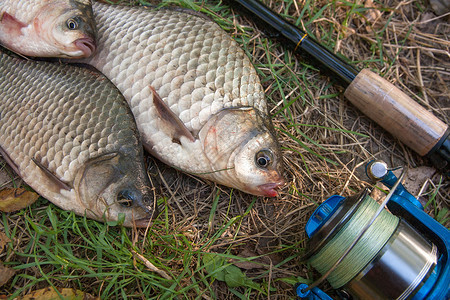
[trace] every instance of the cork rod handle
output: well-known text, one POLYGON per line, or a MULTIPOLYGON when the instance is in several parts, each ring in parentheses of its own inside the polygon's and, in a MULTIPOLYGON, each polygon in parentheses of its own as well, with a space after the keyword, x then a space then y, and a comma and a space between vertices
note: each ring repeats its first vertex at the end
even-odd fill
POLYGON ((369 70, 363 69, 356 77, 347 88, 344 94, 348 100, 365 114, 420 155, 424 156, 431 150, 446 132, 448 126, 392 84, 369 70))

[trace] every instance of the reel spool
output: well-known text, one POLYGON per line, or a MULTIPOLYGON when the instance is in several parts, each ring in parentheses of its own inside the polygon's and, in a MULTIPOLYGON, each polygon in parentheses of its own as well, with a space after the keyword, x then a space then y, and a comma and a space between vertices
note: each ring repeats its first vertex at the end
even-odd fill
POLYGON ((297 287, 297 295, 305 299, 332 299, 316 286, 326 278, 331 286, 345 299, 448 299, 450 278, 448 261, 450 234, 447 229, 423 212, 420 202, 409 194, 400 183, 402 176, 398 179, 386 168, 382 174, 376 172, 380 166, 377 162, 368 166, 368 173, 392 188, 381 206, 370 197, 367 189, 357 196, 346 198, 336 195, 329 198, 316 209, 306 225, 306 232, 310 238, 304 259, 322 274, 321 278, 310 286, 303 284, 297 287), (383 208, 386 204, 395 215, 383 208))

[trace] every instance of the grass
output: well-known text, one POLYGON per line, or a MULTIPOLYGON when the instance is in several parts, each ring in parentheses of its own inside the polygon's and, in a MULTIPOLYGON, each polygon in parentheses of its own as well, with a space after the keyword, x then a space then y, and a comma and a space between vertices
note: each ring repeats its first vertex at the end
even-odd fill
MULTIPOLYGON (((126 299, 141 298, 196 298, 205 293, 215 299, 215 292, 210 286, 221 277, 216 274, 223 272, 233 266, 228 261, 247 262, 260 259, 260 255, 248 258, 233 256, 231 249, 234 244, 240 244, 238 235, 223 239, 224 234, 228 232, 239 232, 243 218, 252 210, 252 203, 244 214, 226 218, 220 226, 220 230, 212 230, 219 197, 213 204, 206 231, 198 236, 199 240, 195 242, 191 238, 197 233, 181 227, 175 230, 171 226, 171 216, 166 207, 147 233, 135 231, 119 226, 111 226, 81 217, 47 204, 42 200, 16 214, 14 221, 4 213, 1 222, 6 225, 24 221, 22 226, 5 226, 3 230, 12 241, 7 247, 6 256, 15 255, 15 260, 3 263, 8 267, 13 268, 17 274, 9 285, 17 288, 8 296, 15 298, 39 287, 54 286, 68 286, 81 290, 87 290, 103 299, 120 298, 126 299), (205 258, 214 245, 229 244, 219 256, 222 260, 220 265, 206 272, 209 268, 205 258), (143 262, 139 260, 133 255, 133 251, 142 254, 160 270, 166 273, 168 278, 148 270, 143 262), (23 245, 20 251, 14 250, 16 243, 23 245)), ((261 295, 266 295, 267 282, 255 283, 241 272, 227 276, 250 289, 246 292, 235 290, 235 294, 250 295, 257 291, 261 295)), ((271 267, 278 269, 295 257, 294 255, 271 267)), ((275 250, 271 255, 275 255, 286 250, 275 250)), ((256 267, 268 267, 263 263, 258 263, 256 267)), ((259 276, 265 278, 267 271, 259 276)), ((293 280, 287 277, 278 280, 293 280)))
MULTIPOLYGON (((326 77, 311 61, 293 54, 278 41, 271 38, 238 9, 224 2, 175 0, 163 2, 165 6, 174 4, 204 12, 229 32, 251 58, 265 89, 270 111, 282 147, 288 184, 277 199, 258 198, 179 173, 149 158, 149 171, 159 195, 160 214, 148 230, 130 229, 90 220, 60 209, 43 199, 16 213, 0 213, 0 228, 11 240, 0 254, 0 262, 16 271, 16 275, 0 288, 0 295, 7 295, 11 299, 48 286, 75 288, 105 299, 295 299, 293 285, 317 279, 317 274, 300 260, 307 241, 304 227, 314 208, 332 194, 351 195, 369 185, 363 171, 364 163, 375 157, 385 160, 392 166, 409 165, 413 167, 429 163, 413 153, 350 105, 342 96, 343 89, 331 78, 326 77), (152 263, 154 272, 147 267, 146 263, 152 263)), ((278 1, 264 2, 328 47, 345 55, 358 67, 373 69, 430 107, 438 117, 448 123, 448 85, 448 34, 448 26, 419 22, 427 10, 425 2, 404 3, 382 0, 374 2, 381 19, 368 21, 373 9, 348 1, 278 1), (421 82, 415 75, 422 69, 421 82)), ((437 173, 429 181, 429 187, 422 194, 427 204, 427 212, 448 227, 448 179, 437 173)), ((126 4, 150 4, 146 1, 121 1, 126 4)), ((326 283, 322 288, 330 292, 326 283)))

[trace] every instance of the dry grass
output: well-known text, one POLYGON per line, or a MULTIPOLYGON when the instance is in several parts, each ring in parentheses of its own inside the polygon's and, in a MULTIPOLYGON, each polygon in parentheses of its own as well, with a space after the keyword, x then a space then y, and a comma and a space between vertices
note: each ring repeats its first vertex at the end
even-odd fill
MULTIPOLYGON (((304 225, 316 206, 332 194, 351 195, 370 185, 363 172, 364 164, 374 158, 384 159, 391 166, 418 166, 429 165, 428 161, 412 152, 347 102, 335 81, 323 75, 305 59, 295 55, 255 27, 249 18, 233 8, 217 11, 212 2, 195 4, 207 10, 221 22, 249 54, 260 74, 282 147, 288 183, 277 199, 257 198, 180 173, 149 158, 149 173, 153 176, 163 210, 151 233, 107 227, 103 228, 54 207, 44 200, 16 214, 1 214, 0 231, 14 232, 13 241, 0 256, 0 260, 18 268, 16 274, 26 274, 0 288, 0 295, 6 295, 26 286, 23 293, 49 285, 74 287, 102 296, 113 275, 88 277, 89 270, 76 271, 76 266, 67 266, 59 272, 57 263, 50 263, 40 270, 38 264, 23 269, 18 266, 35 261, 53 261, 57 259, 37 253, 32 245, 36 239, 45 244, 44 231, 54 229, 50 216, 55 214, 60 221, 69 220, 80 225, 84 234, 92 227, 110 237, 116 235, 121 238, 124 246, 138 250, 177 280, 175 285, 168 285, 156 277, 152 278, 158 283, 151 292, 138 277, 124 290, 132 298, 144 298, 143 294, 163 298, 161 290, 177 291, 180 298, 231 299, 239 297, 256 299, 290 299, 295 297, 292 284, 301 278, 310 279, 318 276, 300 261, 306 238, 304 225), (242 258, 237 264, 260 288, 229 288, 223 281, 213 280, 203 271, 202 256, 206 252, 222 253, 227 261, 235 262, 236 257, 255 257, 256 264, 242 258), (31 277, 45 278, 30 287, 31 277), (43 224, 29 229, 32 222, 43 224)), ((376 1, 371 9, 371 1, 353 3, 321 1, 264 1, 273 9, 313 33, 317 40, 348 57, 359 68, 371 68, 396 85, 448 124, 449 120, 450 52, 450 28, 444 17, 436 18, 425 1, 376 1)), ((428 179, 429 185, 421 197, 428 205, 427 212, 434 216, 447 208, 449 198, 448 179, 437 173, 428 179)), ((55 241, 72 244, 75 257, 87 257, 94 262, 100 259, 85 246, 86 242, 69 225, 67 236, 58 236, 55 241)), ((124 292, 119 290, 107 295, 120 299, 124 292)), ((101 268, 91 267, 98 275, 105 271, 101 268)), ((3 174, 6 168, 2 162, 0 166, 3 174)), ((130 269, 143 269, 129 264, 130 269)), ((121 249, 123 255, 128 256, 127 250, 121 249)))

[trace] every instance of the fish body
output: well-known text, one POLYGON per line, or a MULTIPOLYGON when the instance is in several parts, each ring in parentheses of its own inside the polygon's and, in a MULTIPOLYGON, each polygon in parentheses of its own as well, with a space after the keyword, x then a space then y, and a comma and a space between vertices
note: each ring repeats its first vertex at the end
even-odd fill
POLYGON ((149 222, 153 209, 153 194, 143 161, 143 149, 132 113, 123 97, 110 81, 99 73, 85 68, 20 59, 0 51, 0 153, 24 181, 42 196, 64 209, 98 220, 116 221, 121 218, 121 213, 125 217, 124 226, 145 226, 149 222))
POLYGON ((90 0, 57 0, 53 1, 43 0, 0 0, 0 44, 17 53, 24 55, 38 57, 56 57, 77 58, 88 57, 96 50, 96 27, 92 10, 92 4, 90 0))
POLYGON ((204 17, 176 10, 163 9, 156 10, 140 7, 127 7, 103 4, 95 2, 93 8, 98 30, 98 51, 90 58, 83 61, 97 68, 117 86, 129 103, 137 122, 146 149, 162 161, 178 169, 255 195, 277 196, 276 188, 283 184, 281 154, 267 111, 263 89, 255 70, 247 56, 232 38, 215 23, 204 17))

